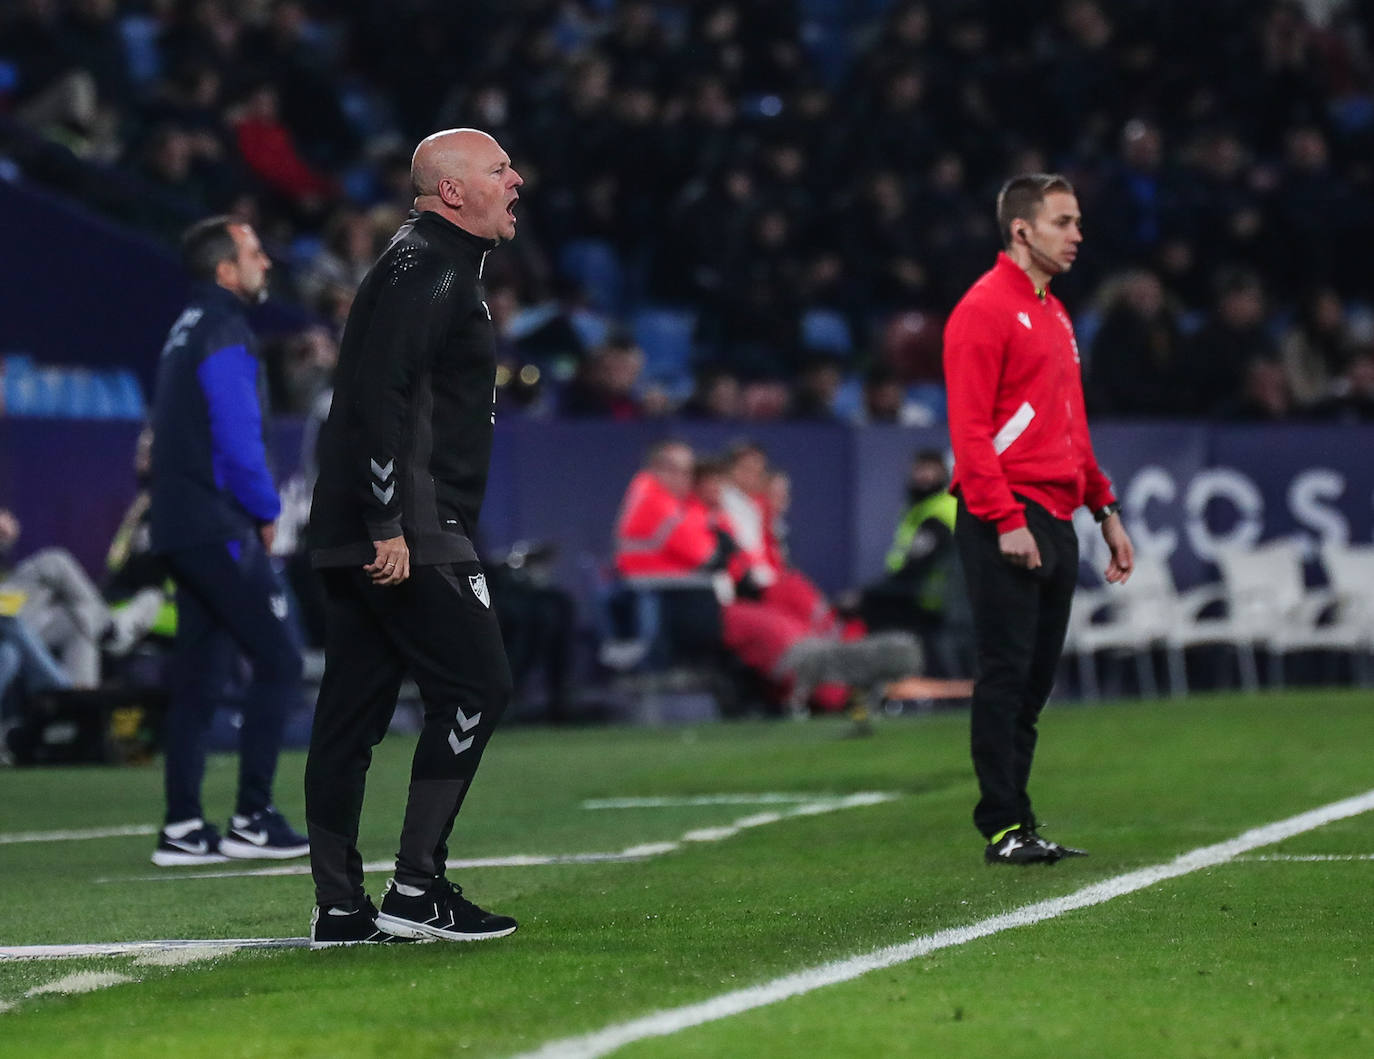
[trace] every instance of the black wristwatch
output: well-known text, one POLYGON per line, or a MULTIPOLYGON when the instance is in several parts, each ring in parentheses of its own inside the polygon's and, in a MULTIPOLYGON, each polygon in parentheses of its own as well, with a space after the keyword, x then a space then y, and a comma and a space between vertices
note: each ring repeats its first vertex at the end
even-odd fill
POLYGON ((1119 501, 1113 501, 1092 512, 1096 523, 1103 523, 1114 514, 1118 514, 1121 509, 1121 505, 1119 501))

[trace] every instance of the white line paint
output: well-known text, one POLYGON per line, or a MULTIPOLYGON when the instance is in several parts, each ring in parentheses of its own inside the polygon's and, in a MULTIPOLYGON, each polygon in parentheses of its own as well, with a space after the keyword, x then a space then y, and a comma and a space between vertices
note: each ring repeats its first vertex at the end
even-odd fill
MULTIPOLYGON (((788 819, 874 805, 894 800, 898 795, 884 792, 859 792, 851 795, 819 798, 814 796, 807 801, 776 812, 754 814, 740 818, 728 825, 688 831, 677 840, 635 845, 618 851, 559 854, 523 854, 447 861, 447 869, 452 871, 489 867, 524 867, 563 864, 583 864, 638 861, 680 850, 684 843, 716 842, 735 836, 742 830, 788 819)), ((98 878, 96 883, 109 884, 309 875, 309 864, 289 864, 250 869, 181 872, 167 871, 157 874, 98 878)), ((363 871, 370 873, 391 872, 394 860, 364 862, 363 871)))
POLYGON ((673 808, 724 805, 776 805, 799 804, 830 800, 838 796, 833 794, 772 792, 774 793, 733 793, 678 797, 626 797, 583 800, 582 808, 590 810, 648 808, 673 808))
POLYGON ((1097 905, 1171 879, 1225 863, 1245 853, 1374 809, 1373 791, 1247 831, 1225 842, 1192 850, 1171 861, 1103 880, 1065 896, 1041 901, 964 926, 946 929, 905 942, 799 971, 765 983, 721 995, 699 1003, 661 1011, 582 1036, 554 1041, 532 1052, 522 1053, 521 1059, 593 1059, 637 1041, 664 1036, 736 1015, 912 960, 936 951, 964 944, 1017 927, 1028 926, 1080 909, 1097 905))
POLYGON ((1235 859, 1247 862, 1296 862, 1300 863, 1315 862, 1341 862, 1374 861, 1374 854, 1328 854, 1294 855, 1272 854, 1240 857, 1235 859))
POLYGON ((67 995, 86 993, 113 986, 138 981, 134 978, 114 972, 80 971, 29 989, 24 995, 29 998, 42 995, 54 994, 67 995))
MULTIPOLYGON (((585 800, 581 807, 588 810, 647 808, 668 808, 722 805, 780 805, 826 803, 838 796, 828 794, 773 792, 705 795, 685 797, 630 797, 585 800)), ((85 840, 119 837, 156 835, 160 829, 154 824, 131 824, 100 828, 0 833, 0 845, 85 840)), ((880 794, 881 800, 887 800, 892 795, 880 794)))
POLYGON ((156 835, 159 829, 156 825, 123 825, 114 827, 36 832, 0 833, 0 845, 11 844, 85 840, 115 837, 156 835))
POLYGON ((310 939, 303 937, 293 938, 206 939, 176 939, 61 945, 40 945, 9 947, 0 947, 0 960, 87 958, 91 957, 135 955, 185 950, 205 950, 216 956, 241 949, 286 948, 307 947, 310 939))

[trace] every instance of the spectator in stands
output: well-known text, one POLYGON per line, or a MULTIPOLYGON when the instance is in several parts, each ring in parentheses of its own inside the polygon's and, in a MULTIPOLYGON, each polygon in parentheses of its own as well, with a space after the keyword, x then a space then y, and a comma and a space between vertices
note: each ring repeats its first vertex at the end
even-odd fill
POLYGON ((1315 415, 1326 420, 1349 423, 1359 422, 1364 423, 1374 422, 1374 342, 1353 348, 1347 368, 1335 381, 1328 396, 1313 409, 1315 415))
POLYGON ((627 421, 664 415, 667 411, 666 396, 659 389, 651 387, 641 394, 640 390, 645 354, 629 336, 616 336, 588 357, 579 367, 577 374, 563 393, 560 409, 568 418, 591 418, 627 421))
POLYGON ((1161 243, 1184 230, 1186 203, 1182 182, 1167 164, 1164 136, 1158 123, 1134 116, 1121 127, 1119 158, 1098 194, 1107 208, 1094 208, 1093 215, 1103 217, 1100 227, 1105 252, 1113 260, 1144 262, 1152 259, 1161 243))
POLYGON ((834 403, 844 380, 837 357, 814 352, 804 360, 794 386, 790 413, 791 419, 818 422, 836 422, 834 403))
POLYGON ((1248 364, 1257 359, 1274 360, 1274 346, 1265 329, 1265 301, 1261 282, 1256 274, 1244 269, 1228 268, 1219 275, 1216 282, 1217 296, 1214 310, 1204 325, 1194 334, 1186 345, 1186 360, 1194 374, 1197 399, 1196 410, 1204 415, 1219 411, 1235 396, 1248 364))
MULTIPOLYGON (((231 210, 307 256, 344 187, 354 206, 408 202, 408 160, 393 145, 432 129, 442 106, 500 125, 553 192, 533 197, 517 256, 488 264, 533 307, 544 300, 559 252, 571 239, 592 238, 608 250, 618 292, 604 312, 631 313, 646 294, 699 309, 702 355, 731 361, 744 378, 795 380, 799 311, 820 303, 844 313, 860 346, 877 345, 889 312, 943 312, 983 268, 971 251, 990 234, 980 192, 1002 173, 1046 170, 1046 156, 1082 175, 1106 244, 1062 281, 1064 296, 1084 302, 1101 277, 1147 266, 1185 312, 1208 308, 1212 276, 1232 262, 1254 269, 1273 300, 1266 313, 1292 310, 1292 262, 1351 301, 1369 298, 1358 255, 1374 236, 1365 169, 1374 127, 1358 101, 1371 72, 1368 16, 1352 11, 1322 28, 1314 5, 1275 3, 1247 22, 1236 3, 1061 4, 1048 22, 985 0, 844 5, 844 18, 808 20, 805 48, 795 3, 577 4, 532 0, 515 21, 491 6, 458 8, 429 0, 403 5, 231 4, 218 0, 153 5, 164 31, 140 63, 151 90, 131 95, 128 53, 114 31, 122 8, 111 0, 22 0, 0 12, 0 57, 16 75, 6 99, 24 142, 7 153, 28 177, 84 198, 95 208, 154 231, 174 227, 136 172, 150 132, 169 123, 193 138, 190 187, 217 209, 231 210), (101 158, 120 158, 122 173, 95 172, 21 126, 101 158), (225 131, 223 100, 254 96, 254 124, 225 131)), ((1209 396, 1214 404, 1238 393, 1244 361, 1226 365, 1209 396)), ((345 299, 332 284, 326 294, 335 310, 345 299)))
POLYGON ((315 170, 299 152, 292 134, 280 117, 277 88, 270 82, 264 81, 251 85, 231 113, 234 136, 243 162, 265 187, 278 196, 305 218, 320 217, 327 205, 339 195, 339 189, 335 180, 315 170))
POLYGON ((738 376, 728 368, 720 365, 708 365, 698 370, 694 391, 677 411, 680 416, 687 419, 728 422, 738 420, 742 413, 742 390, 738 376))
POLYGON ((1085 388, 1094 413, 1131 417, 1163 417, 1195 415, 1203 410, 1196 388, 1197 368, 1189 359, 1176 316, 1157 274, 1147 270, 1135 270, 1119 277, 1107 290, 1104 319, 1092 342, 1085 388))
POLYGON ((1280 343, 1281 360, 1295 400, 1301 406, 1315 405, 1327 397, 1345 367, 1351 351, 1352 340, 1343 302, 1338 292, 1330 286, 1318 286, 1305 294, 1299 303, 1296 317, 1282 336, 1280 343))
POLYGON ((1234 399, 1223 403, 1217 411, 1221 418, 1258 422, 1276 422, 1290 419, 1297 409, 1292 391, 1282 363, 1272 357, 1257 357, 1245 366, 1241 391, 1234 399))

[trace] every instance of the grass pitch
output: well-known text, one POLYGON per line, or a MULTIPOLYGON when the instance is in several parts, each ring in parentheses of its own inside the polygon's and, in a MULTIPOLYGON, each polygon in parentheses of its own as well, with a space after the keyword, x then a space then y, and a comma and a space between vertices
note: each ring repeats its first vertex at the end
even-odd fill
MULTIPOLYGON (((1033 790, 1050 835, 1091 849, 1092 857, 1045 868, 986 867, 969 818, 974 792, 962 714, 886 721, 872 740, 845 739, 842 722, 721 725, 683 730, 506 730, 494 740, 452 843, 453 857, 608 853, 672 842, 675 848, 633 860, 476 867, 453 872, 473 900, 521 919, 512 939, 476 944, 237 952, 180 964, 176 955, 0 962, 0 1053, 18 1056, 506 1056, 593 1031, 1060 895, 1374 787, 1374 700, 1365 692, 1294 692, 1047 711, 1033 790), (860 806, 805 802, 692 804, 689 796, 779 792, 803 797, 867 792, 896 796, 860 806), (669 805, 591 809, 586 800, 658 796, 669 805)), ((1323 1055, 1374 1055, 1374 812, 1328 825, 1253 854, 1038 924, 1007 931, 756 1010, 626 1046, 625 1056, 1323 1055)), ((197 878, 218 869, 153 869, 151 835, 60 841, 2 842, 14 833, 157 823, 162 776, 157 768, 0 771, 0 946, 175 938, 303 936, 312 899, 308 876, 197 878)), ((368 861, 393 855, 412 743, 389 737, 373 763, 361 845, 368 861)), ((235 761, 215 757, 206 784, 207 811, 227 816, 235 761)), ((278 803, 300 824, 300 754, 283 758, 278 803)), ((376 897, 387 875, 368 877, 376 897)))

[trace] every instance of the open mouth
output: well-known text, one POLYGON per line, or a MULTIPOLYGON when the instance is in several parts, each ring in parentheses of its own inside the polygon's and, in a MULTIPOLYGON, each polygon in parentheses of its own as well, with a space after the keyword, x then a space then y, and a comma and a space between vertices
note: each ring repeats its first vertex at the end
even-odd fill
POLYGON ((508 215, 513 221, 516 220, 515 208, 518 201, 518 197, 513 199, 507 204, 506 211, 508 215))

